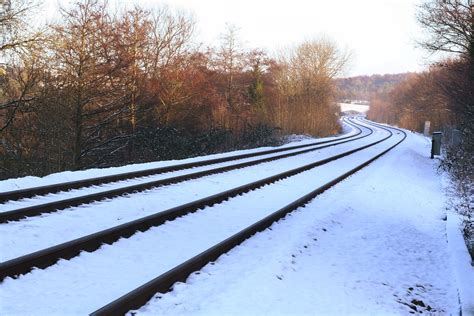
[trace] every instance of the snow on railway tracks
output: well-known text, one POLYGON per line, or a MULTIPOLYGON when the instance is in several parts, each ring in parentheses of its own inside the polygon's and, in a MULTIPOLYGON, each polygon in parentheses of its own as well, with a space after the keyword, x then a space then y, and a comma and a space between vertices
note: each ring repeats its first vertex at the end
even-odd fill
MULTIPOLYGON (((254 185, 261 185, 271 180, 276 181, 279 177, 288 176, 289 172, 282 175, 277 174, 293 169, 311 164, 315 166, 328 161, 329 157, 352 150, 348 144, 339 145, 337 150, 328 148, 320 153, 308 154, 282 161, 268 163, 250 168, 246 168, 170 186, 160 188, 139 194, 135 194, 100 202, 93 203, 51 214, 47 214, 16 222, 0 225, 0 234, 5 237, 1 240, 1 247, 10 251, 0 252, 0 261, 6 261, 22 255, 90 234, 141 218, 179 205, 184 203, 188 203, 214 195, 226 190, 233 190, 234 195, 249 189, 254 185), (249 183, 277 175, 276 177, 248 185, 249 183), (82 225, 77 225, 78 221, 82 225), (315 162, 316 158, 320 159, 315 162)), ((156 221, 172 218, 162 213, 154 217, 156 221)), ((194 203, 194 208, 199 207, 200 203, 194 203)), ((208 198, 207 201, 200 201, 208 203, 213 199, 208 198)), ((139 227, 145 227, 142 223, 139 227)), ((148 219, 146 222, 153 222, 148 219)), ((226 195, 221 193, 221 197, 226 195)))
POLYGON ((13 191, 0 194, 0 202, 3 198, 5 203, 0 205, 0 223, 53 212, 76 206, 127 194, 131 194, 159 187, 207 176, 257 165, 281 159, 302 155, 326 148, 350 142, 370 136, 372 131, 361 136, 362 130, 354 124, 349 124, 359 131, 354 134, 336 139, 295 146, 239 155, 213 159, 159 168, 150 169, 71 182, 13 191), (5 201, 10 196, 13 200, 5 201), (45 196, 35 196, 41 193, 45 196), (193 172, 188 172, 191 167, 193 172), (211 168, 207 167, 212 164, 211 168))
MULTIPOLYGON (((71 242, 58 246, 65 240, 73 240, 91 234, 95 235, 75 241, 75 245, 86 243, 89 250, 93 247, 89 239, 95 240, 96 248, 104 241, 110 242, 114 238, 126 235, 138 229, 142 230, 152 226, 196 210, 202 206, 214 204, 230 197, 259 187, 350 154, 364 148, 348 149, 344 147, 337 150, 336 155, 331 151, 316 156, 300 157, 277 165, 273 163, 269 165, 243 169, 207 178, 199 179, 151 191, 147 193, 123 197, 70 209, 59 213, 46 215, 19 222, 14 222, 7 225, 0 225, 0 234, 6 237, 2 240, 3 247, 11 250, 0 254, 0 261, 9 260, 29 253, 42 250, 39 254, 32 255, 22 260, 24 267, 21 272, 33 264, 42 266, 37 257, 45 257, 43 248, 59 245, 47 251, 56 253, 58 258, 73 256, 76 252, 69 252, 71 242), (103 241, 98 240, 97 231, 108 230, 101 234, 103 241), (82 225, 77 225, 78 220, 82 225)), ((13 263, 10 261, 3 264, 4 269, 0 271, 0 277, 3 277, 13 263)), ((364 147, 382 140, 378 139, 367 144, 363 143, 364 147)), ((15 271, 10 271, 17 273, 20 266, 15 264, 15 271)), ((48 264, 51 260, 48 255, 45 260, 48 264)))
POLYGON ((193 161, 178 164, 174 164, 151 168, 147 168, 119 173, 104 175, 96 177, 78 179, 73 181, 48 184, 34 187, 29 187, 12 190, 7 190, 4 192, 0 192, 0 203, 29 198, 39 195, 43 195, 88 187, 137 178, 141 178, 153 175, 194 168, 197 167, 212 165, 224 162, 234 161, 249 158, 275 153, 288 152, 299 149, 320 145, 338 142, 346 139, 350 139, 362 134, 362 130, 358 126, 351 123, 344 118, 342 122, 353 129, 345 135, 338 136, 299 145, 283 146, 274 149, 252 150, 248 152, 231 155, 224 154, 223 156, 207 159, 197 159, 193 161))
MULTIPOLYGON (((264 229, 296 208, 304 204, 318 194, 362 168, 401 142, 405 137, 401 131, 394 133, 385 127, 376 127, 373 141, 337 155, 295 168, 291 171, 247 186, 203 201, 189 203, 139 220, 132 225, 112 228, 89 236, 84 240, 75 240, 58 248, 4 262, 0 266, 4 280, 1 287, 8 301, 13 300, 6 309, 36 313, 51 312, 89 312, 125 293, 129 290, 160 275, 154 282, 143 287, 104 309, 98 313, 122 313, 141 306, 157 291, 166 291, 176 281, 184 281, 188 275, 216 258, 258 231, 264 229), (18 295, 34 295, 41 292, 42 287, 48 287, 48 306, 18 305, 14 298, 18 295), (68 261, 61 261, 45 270, 35 270, 14 280, 11 276, 28 272, 34 266, 45 267, 55 263, 59 258, 72 258, 82 250, 97 250, 91 253, 84 253, 68 261), (182 216, 200 208, 204 210, 186 216, 182 216), (77 294, 75 287, 87 290, 77 294), (74 303, 81 301, 82 309, 74 303), (114 241, 113 245, 99 246, 114 241), (130 237, 117 241, 121 237, 130 237), (135 233, 139 230, 147 232, 135 233), (87 278, 85 274, 93 275, 87 278), (100 296, 94 295, 100 291, 100 296)), ((32 217, 30 225, 36 225, 32 217)))

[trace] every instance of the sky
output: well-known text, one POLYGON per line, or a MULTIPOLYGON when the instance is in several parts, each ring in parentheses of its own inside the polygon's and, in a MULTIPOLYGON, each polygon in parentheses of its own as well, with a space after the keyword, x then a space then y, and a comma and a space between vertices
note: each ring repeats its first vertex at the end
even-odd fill
MULTIPOLYGON (((227 24, 235 25, 239 31, 239 37, 245 48, 261 48, 271 55, 275 55, 279 49, 298 44, 305 40, 323 36, 332 39, 343 49, 348 49, 353 55, 352 61, 344 76, 349 76, 420 71, 426 68, 431 58, 421 49, 416 47, 416 40, 422 39, 422 32, 416 21, 416 6, 421 0, 269 0, 138 0, 133 1, 123 0, 108 0, 114 4, 125 6, 134 3, 147 7, 163 5, 192 14, 197 24, 195 41, 211 46, 219 44, 220 35, 224 32, 227 24)), ((45 0, 50 12, 54 10, 52 8, 66 1, 52 0, 45 0)))

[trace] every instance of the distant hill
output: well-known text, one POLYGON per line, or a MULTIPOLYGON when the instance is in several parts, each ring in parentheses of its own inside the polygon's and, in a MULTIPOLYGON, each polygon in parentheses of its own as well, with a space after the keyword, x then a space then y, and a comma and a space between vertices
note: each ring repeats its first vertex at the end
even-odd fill
POLYGON ((370 100, 372 96, 389 90, 399 83, 413 75, 413 73, 402 73, 400 74, 392 74, 364 76, 360 76, 336 79, 336 82, 338 94, 338 101, 351 100, 370 100))

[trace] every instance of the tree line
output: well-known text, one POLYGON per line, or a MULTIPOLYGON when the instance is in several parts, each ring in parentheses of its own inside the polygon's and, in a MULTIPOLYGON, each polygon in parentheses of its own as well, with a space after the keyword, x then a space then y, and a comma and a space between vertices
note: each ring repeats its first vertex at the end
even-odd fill
POLYGON ((42 26, 35 26, 28 22, 41 14, 30 0, 9 0, 0 5, 0 134, 0 178, 28 175, 44 175, 53 172, 193 156, 237 148, 279 143, 282 135, 300 133, 319 136, 337 133, 339 128, 334 100, 335 88, 333 78, 341 72, 349 57, 329 39, 310 40, 282 51, 277 57, 271 57, 260 49, 244 49, 240 43, 237 27, 230 26, 223 30, 219 47, 205 47, 195 43, 195 23, 190 15, 164 7, 145 9, 137 6, 112 13, 106 0, 82 0, 61 9, 61 20, 42 26))
POLYGON ((337 78, 336 81, 337 91, 338 89, 337 98, 340 102, 348 100, 361 100, 368 101, 375 96, 383 94, 391 90, 396 85, 406 80, 412 73, 401 73, 399 74, 383 74, 385 75, 375 74, 370 76, 366 75, 346 78, 337 78))
POLYGON ((474 257, 474 120, 474 5, 468 0, 425 0, 418 9, 418 20, 430 36, 419 44, 432 53, 442 52, 446 58, 434 64, 426 71, 412 75, 389 91, 378 94, 372 98, 368 118, 421 132, 425 121, 430 121, 432 130, 445 132, 444 138, 445 146, 444 157, 440 166, 451 174, 453 181, 453 189, 459 198, 452 201, 455 207, 465 218, 464 231, 474 257), (457 129, 460 138, 453 142, 447 142, 452 129, 457 129))

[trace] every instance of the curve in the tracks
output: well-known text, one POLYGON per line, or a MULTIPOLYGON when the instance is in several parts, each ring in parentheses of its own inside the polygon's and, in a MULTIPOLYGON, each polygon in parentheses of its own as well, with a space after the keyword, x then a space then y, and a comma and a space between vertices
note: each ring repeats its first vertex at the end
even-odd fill
POLYGON ((309 143, 309 144, 298 145, 261 151, 257 152, 242 154, 204 160, 174 165, 122 173, 99 177, 85 179, 67 182, 22 189, 4 192, 0 192, 0 203, 33 197, 33 196, 42 195, 97 185, 100 185, 123 180, 154 175, 169 172, 187 169, 220 163, 275 153, 282 152, 341 141, 341 140, 354 138, 362 133, 361 129, 355 125, 351 124, 344 120, 345 123, 357 129, 356 133, 351 135, 338 137, 334 139, 309 143))
POLYGON ((126 238, 138 231, 145 231, 152 227, 161 225, 165 222, 194 212, 201 208, 214 205, 236 196, 259 188, 263 186, 292 176, 350 155, 354 153, 382 142, 391 137, 391 133, 389 130, 389 135, 381 139, 357 148, 290 170, 256 181, 210 196, 163 211, 126 223, 54 246, 29 254, 0 263, 0 280, 8 276, 13 277, 17 275, 27 273, 34 267, 44 268, 54 264, 58 260, 62 258, 67 259, 72 258, 84 250, 88 251, 92 251, 98 248, 105 243, 110 244, 121 238, 126 238))
MULTIPOLYGON (((68 208, 90 203, 123 195, 135 193, 158 187, 177 183, 233 170, 252 166, 263 163, 295 156, 325 148, 358 140, 370 136, 373 132, 369 127, 370 133, 353 138, 352 136, 348 139, 338 140, 325 145, 313 147, 296 152, 286 153, 278 155, 250 161, 194 172, 163 179, 146 182, 117 188, 55 201, 7 211, 0 213, 0 223, 5 223, 9 221, 14 221, 29 217, 37 216, 42 214, 56 212, 68 208)), ((357 123, 351 122, 352 126, 356 127, 362 134, 362 131, 357 123)), ((365 128, 369 128, 363 125, 360 125, 365 128)))
MULTIPOLYGON (((184 283, 190 274, 201 269, 207 264, 215 260, 219 257, 255 234, 268 228, 275 222, 281 219, 294 210, 305 205, 317 196, 338 183, 359 171, 403 142, 408 135, 402 130, 394 128, 393 129, 399 131, 403 136, 398 142, 368 160, 329 182, 321 186, 254 224, 246 228, 218 244, 210 248, 152 280, 119 298, 96 311, 90 314, 95 316, 104 315, 121 315, 126 313, 131 310, 137 309, 146 304, 157 292, 164 293, 168 292, 175 283, 180 281, 184 283)), ((381 129, 389 131, 387 127, 366 122, 381 129)))

